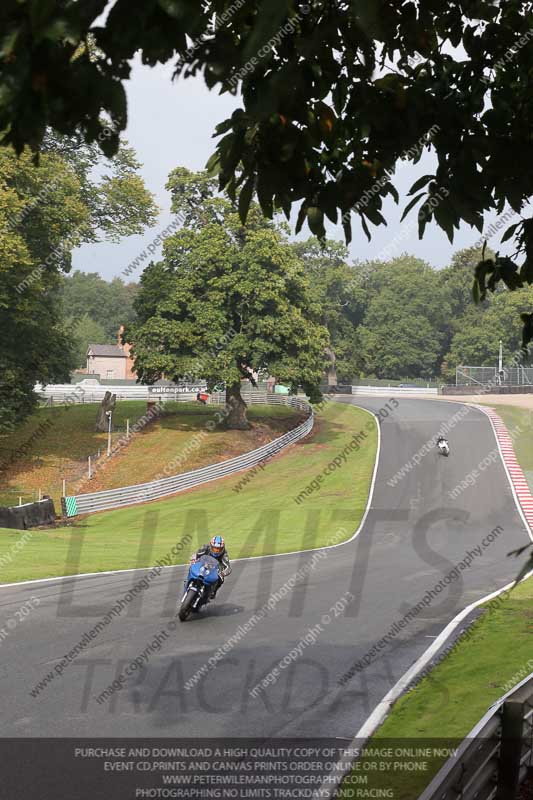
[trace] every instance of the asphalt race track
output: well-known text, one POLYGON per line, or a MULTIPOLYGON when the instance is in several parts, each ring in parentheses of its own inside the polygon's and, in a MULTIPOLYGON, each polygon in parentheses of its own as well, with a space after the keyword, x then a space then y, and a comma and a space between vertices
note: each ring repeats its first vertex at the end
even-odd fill
MULTIPOLYGON (((520 564, 506 554, 529 541, 500 459, 453 502, 447 494, 496 447, 489 420, 475 408, 450 432, 451 454, 447 459, 432 451, 394 486, 386 483, 462 404, 398 398, 398 408, 381 423, 381 451, 371 509, 357 539, 329 551, 266 617, 250 628, 207 675, 188 691, 184 685, 262 604, 312 558, 310 553, 235 562, 233 574, 213 604, 197 618, 177 626, 151 656, 147 666, 101 704, 94 699, 173 621, 173 599, 180 590, 186 567, 166 569, 134 605, 102 631, 80 656, 33 698, 29 692, 143 573, 113 574, 0 588, 0 627, 31 597, 41 601, 19 627, 1 643, 0 685, 2 737, 198 737, 352 737, 385 694, 462 608, 514 579, 520 564), (459 576, 432 598, 425 609, 397 631, 363 671, 353 668, 392 627, 476 547, 482 547, 459 576), (273 684, 252 698, 250 692, 307 634, 308 640, 299 657, 284 666, 273 684), (354 595, 345 612, 335 616, 334 605, 354 595), (341 686, 338 681, 351 669, 354 676, 341 686)), ((356 404, 377 411, 389 398, 357 398, 356 404)))

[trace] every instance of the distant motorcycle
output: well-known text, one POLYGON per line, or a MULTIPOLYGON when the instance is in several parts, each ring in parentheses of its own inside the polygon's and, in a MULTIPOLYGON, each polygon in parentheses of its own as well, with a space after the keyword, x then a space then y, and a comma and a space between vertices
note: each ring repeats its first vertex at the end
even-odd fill
POLYGON ((437 442, 437 446, 440 454, 444 456, 449 456, 450 450, 448 442, 446 440, 442 439, 437 442))
POLYGON ((199 611, 202 606, 208 603, 212 591, 215 587, 218 581, 219 575, 219 562, 213 556, 205 555, 198 560, 191 563, 185 585, 185 589, 178 614, 180 620, 184 621, 189 617, 190 613, 199 611))

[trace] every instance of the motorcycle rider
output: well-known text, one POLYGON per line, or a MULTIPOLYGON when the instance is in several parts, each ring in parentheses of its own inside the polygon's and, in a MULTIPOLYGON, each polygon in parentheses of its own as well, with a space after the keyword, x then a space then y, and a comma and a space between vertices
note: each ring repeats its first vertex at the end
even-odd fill
POLYGON ((225 547, 225 542, 223 537, 217 534, 212 537, 209 543, 201 546, 191 557, 191 563, 196 561, 203 556, 208 555, 216 559, 219 563, 218 581, 210 595, 210 599, 214 599, 224 580, 231 572, 231 568, 229 556, 225 547))
POLYGON ((440 449, 445 449, 449 450, 449 444, 447 440, 444 436, 440 435, 437 440, 437 447, 440 449))

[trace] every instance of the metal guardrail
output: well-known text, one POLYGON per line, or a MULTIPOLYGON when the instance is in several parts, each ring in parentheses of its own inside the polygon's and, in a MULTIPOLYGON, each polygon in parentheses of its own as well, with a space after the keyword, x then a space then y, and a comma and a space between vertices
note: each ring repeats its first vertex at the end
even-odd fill
POLYGON ((513 690, 496 702, 460 746, 456 755, 445 764, 423 793, 419 796, 419 800, 515 800, 519 787, 533 767, 533 673, 513 690))
POLYGON ((443 385, 441 391, 442 395, 457 396, 472 396, 476 395, 480 396, 488 394, 500 395, 513 394, 533 394, 533 386, 524 384, 517 386, 510 385, 500 386, 488 384, 484 385, 458 385, 443 385))
POLYGON ((205 467, 154 481, 111 490, 106 490, 61 498, 62 512, 64 516, 70 517, 93 512, 113 509, 159 499, 255 466, 273 456, 288 446, 300 440, 309 434, 314 424, 313 412, 307 401, 297 397, 289 397, 263 394, 263 402, 288 405, 298 409, 308 411, 309 415, 304 423, 261 447, 239 456, 205 467))
POLYGON ((403 394, 407 395, 414 394, 425 394, 438 395, 439 391, 437 388, 412 387, 386 386, 372 386, 352 385, 351 389, 353 395, 364 395, 366 394, 382 396, 389 395, 398 395, 403 394))

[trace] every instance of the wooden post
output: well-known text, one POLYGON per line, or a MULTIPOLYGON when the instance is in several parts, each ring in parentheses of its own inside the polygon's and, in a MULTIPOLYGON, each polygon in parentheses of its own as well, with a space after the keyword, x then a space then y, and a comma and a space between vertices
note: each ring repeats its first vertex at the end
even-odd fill
POLYGON ((88 475, 89 481, 92 477, 91 460, 91 456, 89 454, 88 459, 88 475))
POLYGON ((66 480, 67 479, 63 478, 62 483, 62 494, 64 498, 66 495, 66 480))
POLYGON ((108 422, 108 426, 107 449, 107 457, 109 457, 111 453, 111 448, 112 426, 112 410, 106 411, 108 422))
POLYGON ((23 505, 22 504, 22 498, 23 497, 19 496, 19 506, 23 505))
POLYGON ((40 487, 39 489, 39 494, 38 496, 40 502, 42 499, 42 491, 40 487))
POLYGON ((130 435, 129 426, 129 419, 127 419, 126 422, 126 432, 128 439, 130 435))

